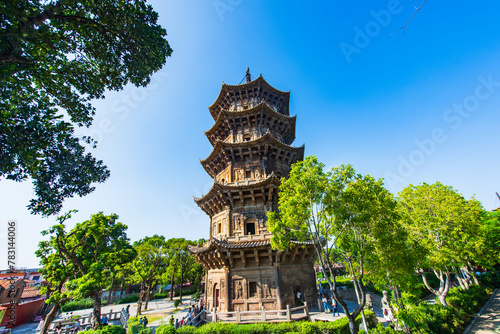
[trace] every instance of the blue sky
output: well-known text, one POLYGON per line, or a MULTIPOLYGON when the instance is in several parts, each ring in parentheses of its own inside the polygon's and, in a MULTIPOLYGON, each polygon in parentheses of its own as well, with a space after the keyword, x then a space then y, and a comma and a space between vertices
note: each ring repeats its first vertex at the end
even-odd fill
MULTIPOLYGON (((157 1, 150 2, 160 15, 160 23, 168 30, 168 39, 174 51, 163 69, 154 75, 148 88, 126 87, 122 92, 109 92, 104 100, 95 102, 97 112, 92 129, 78 129, 79 134, 92 134, 100 141, 94 156, 104 160, 111 170, 111 178, 88 197, 67 200, 63 210, 79 209, 69 227, 99 211, 118 214, 121 221, 129 226, 128 236, 133 240, 155 234, 192 239, 208 237, 209 218, 194 203, 192 198, 207 193, 213 183, 198 161, 210 155, 212 147, 203 133, 214 124, 207 107, 216 100, 222 83, 237 84, 243 79, 247 65, 255 78, 260 74, 277 89, 291 91, 290 112, 297 115, 296 146, 305 145, 307 155, 315 155, 329 167, 350 163, 360 172, 386 178, 387 188, 396 193, 409 184, 441 182, 452 186, 468 198, 475 195, 488 210, 500 206, 494 191, 500 191, 499 171, 500 77, 500 2, 483 0, 480 6, 469 3, 428 1, 403 32, 394 32, 412 16, 419 2, 401 1, 327 2, 236 0, 204 1, 157 1)), ((29 215, 26 207, 32 195, 32 188, 29 182, 20 184, 2 180, 0 220, 3 226, 0 230, 2 245, 6 242, 7 219, 16 219, 18 223, 18 266, 35 267, 38 262, 33 254, 40 239, 40 231, 55 223, 55 219, 29 215)), ((1 257, 0 268, 6 267, 6 259, 1 257)))

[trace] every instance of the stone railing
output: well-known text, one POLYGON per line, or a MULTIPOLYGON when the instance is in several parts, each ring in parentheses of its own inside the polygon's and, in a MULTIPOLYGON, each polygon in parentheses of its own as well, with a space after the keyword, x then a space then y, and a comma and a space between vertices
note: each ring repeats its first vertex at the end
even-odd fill
POLYGON ((308 311, 307 301, 303 306, 292 308, 290 308, 289 304, 285 310, 266 310, 262 306, 262 310, 254 311, 240 311, 239 306, 236 311, 230 312, 216 312, 214 308, 211 312, 206 312, 205 321, 210 322, 215 322, 219 321, 233 323, 245 323, 268 322, 286 322, 300 320, 309 319, 309 310, 308 311))
MULTIPOLYGON (((356 293, 354 289, 339 289, 338 292, 339 296, 344 300, 355 301, 357 301, 357 297, 356 293)), ((372 305, 381 309, 382 305, 381 301, 382 297, 371 292, 367 292, 370 296, 372 301, 372 305)))
MULTIPOLYGON (((65 319, 57 320, 53 321, 47 333, 53 333, 56 326, 60 323, 62 324, 62 329, 59 334, 68 334, 73 333, 74 324, 78 320, 80 320, 80 325, 79 327, 80 331, 84 329, 92 327, 92 314, 80 317, 74 317, 69 319, 65 319)), ((113 312, 111 309, 110 312, 102 313, 102 315, 107 315, 109 322, 113 320, 120 320, 122 327, 126 327, 126 323, 128 319, 128 315, 125 310, 113 312)))
POLYGON ((270 240, 272 236, 272 234, 268 233, 264 234, 243 235, 227 237, 226 241, 231 242, 250 241, 266 240, 270 240))

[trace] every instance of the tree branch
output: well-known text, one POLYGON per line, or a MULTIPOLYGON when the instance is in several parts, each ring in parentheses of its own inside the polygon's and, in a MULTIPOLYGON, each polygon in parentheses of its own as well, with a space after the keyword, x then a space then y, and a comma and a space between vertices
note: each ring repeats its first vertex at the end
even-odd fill
POLYGON ((407 22, 401 27, 394 31, 391 35, 392 35, 398 31, 401 30, 403 30, 403 36, 405 36, 405 31, 406 27, 417 13, 419 12, 422 7, 426 2, 428 0, 424 0, 420 6, 416 8, 416 10, 407 22))

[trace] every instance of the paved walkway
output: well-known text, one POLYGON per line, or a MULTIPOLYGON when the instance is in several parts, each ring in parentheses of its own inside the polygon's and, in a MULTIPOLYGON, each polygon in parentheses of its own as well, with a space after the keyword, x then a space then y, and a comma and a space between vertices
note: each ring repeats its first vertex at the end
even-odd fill
POLYGON ((468 334, 500 334, 500 289, 497 289, 491 298, 488 304, 483 309, 481 314, 477 317, 475 322, 467 333, 468 334))
MULTIPOLYGON (((151 300, 148 305, 148 310, 142 311, 142 315, 146 315, 149 319, 152 316, 165 316, 161 319, 150 323, 147 327, 152 327, 160 325, 161 321, 164 320, 167 324, 171 315, 175 309, 174 305, 174 301, 170 301, 167 297, 166 299, 155 300, 151 300)), ((119 311, 123 308, 125 308, 130 305, 129 311, 131 316, 135 316, 137 309, 137 302, 127 304, 111 305, 106 305, 101 308, 101 314, 108 313, 112 310, 115 311, 119 311)), ((27 323, 12 329, 12 334, 23 334, 34 333, 39 323, 27 323)), ((181 319, 186 313, 186 311, 181 311, 188 308, 190 304, 194 303, 190 296, 183 296, 183 304, 179 305, 178 310, 174 315, 174 319, 177 318, 181 319)), ((81 310, 73 311, 73 315, 87 316, 93 311, 90 308, 81 310)), ((55 319, 61 319, 63 315, 69 314, 63 312, 55 319)), ((174 300, 179 298, 175 297, 174 300)))

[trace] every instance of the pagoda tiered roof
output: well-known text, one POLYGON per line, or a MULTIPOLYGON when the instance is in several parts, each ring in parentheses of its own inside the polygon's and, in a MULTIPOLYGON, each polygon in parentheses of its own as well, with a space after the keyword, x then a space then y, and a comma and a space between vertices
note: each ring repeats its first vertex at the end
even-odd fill
POLYGON ((214 125, 205 133, 211 144, 214 146, 217 140, 224 141, 230 134, 232 130, 236 129, 244 124, 246 127, 265 126, 269 128, 273 127, 283 138, 283 142, 290 145, 295 139, 295 134, 296 116, 288 116, 277 112, 264 101, 249 109, 238 111, 221 110, 214 125))
POLYGON ((280 161, 289 165, 289 166, 299 160, 303 160, 304 150, 304 145, 297 147, 293 147, 279 141, 271 133, 266 134, 254 140, 233 143, 217 140, 211 153, 206 159, 200 161, 202 165, 209 175, 214 178, 227 167, 230 162, 243 162, 247 160, 253 160, 257 158, 270 157, 275 156, 276 161, 280 161))
MULTIPOLYGON (((239 85, 230 85, 223 83, 218 97, 214 103, 208 108, 215 121, 223 110, 231 110, 231 106, 235 106, 242 101, 246 101, 246 106, 247 108, 260 103, 264 101, 278 112, 285 115, 289 115, 289 106, 290 92, 281 91, 275 88, 271 85, 260 75, 258 78, 250 82, 239 85)), ((241 106, 244 108, 245 104, 241 106)))
POLYGON ((212 238, 201 247, 189 246, 189 250, 193 253, 206 269, 221 269, 234 267, 235 262, 241 262, 244 268, 253 257, 257 265, 265 258, 269 259, 269 264, 277 263, 284 264, 301 264, 307 259, 314 259, 315 255, 314 245, 312 241, 302 241, 290 240, 291 246, 282 251, 272 249, 270 240, 271 234, 262 234, 260 235, 252 235, 252 240, 248 241, 239 241, 241 242, 230 241, 230 238, 223 240, 212 238))
MULTIPOLYGON (((252 248, 262 246, 267 246, 271 244, 270 238, 271 234, 266 235, 253 235, 253 237, 258 237, 251 240, 239 241, 230 241, 231 237, 225 240, 220 240, 216 238, 212 238, 201 246, 188 246, 189 250, 193 253, 198 254, 206 252, 211 252, 216 249, 220 248, 225 250, 229 249, 233 249, 252 248)), ((296 246, 314 245, 313 241, 310 240, 304 241, 291 240, 290 243, 296 246)))
POLYGON ((257 197, 263 197, 266 202, 271 201, 274 193, 277 193, 280 181, 272 172, 268 177, 251 181, 247 181, 237 182, 233 184, 223 184, 215 180, 213 185, 209 192, 200 198, 194 197, 194 200, 197 204, 207 215, 212 216, 226 209, 226 206, 234 207, 234 202, 239 201, 244 201, 245 198, 255 201, 257 197))

